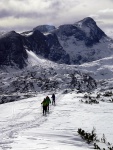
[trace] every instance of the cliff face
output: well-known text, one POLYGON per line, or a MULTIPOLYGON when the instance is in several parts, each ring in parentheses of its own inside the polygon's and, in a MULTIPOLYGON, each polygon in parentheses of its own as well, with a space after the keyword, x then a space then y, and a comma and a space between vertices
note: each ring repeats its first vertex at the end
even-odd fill
POLYGON ((30 33, 32 34, 26 34, 25 32, 24 37, 24 45, 28 48, 26 49, 31 50, 36 53, 36 54, 41 56, 47 59, 51 60, 55 62, 61 63, 65 63, 69 64, 70 62, 69 56, 65 51, 60 44, 56 35, 57 34, 51 33, 41 33, 37 28, 30 33))
POLYGON ((27 59, 27 54, 25 50, 23 45, 22 36, 14 31, 11 31, 11 32, 4 34, 0 37, 0 65, 12 66, 16 65, 17 67, 22 68, 25 66, 26 66, 25 60, 27 59))

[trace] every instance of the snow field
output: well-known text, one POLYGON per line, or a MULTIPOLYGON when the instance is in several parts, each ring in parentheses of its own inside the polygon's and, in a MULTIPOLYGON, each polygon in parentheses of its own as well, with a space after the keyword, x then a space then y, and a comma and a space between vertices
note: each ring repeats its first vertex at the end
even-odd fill
POLYGON ((103 102, 98 103, 100 104, 95 104, 91 105, 78 102, 83 98, 83 94, 76 94, 74 91, 73 93, 61 94, 63 93, 56 94, 56 106, 50 106, 50 113, 45 116, 42 115, 42 109, 40 104, 44 97, 48 95, 47 93, 37 95, 37 97, 23 100, 11 103, 3 104, 5 105, 0 105, 1 112, 0 117, 1 118, 0 125, 0 144, 1 150, 10 150, 8 149, 17 150, 44 150, 42 149, 49 150, 63 150, 61 149, 70 150, 85 150, 94 148, 92 145, 89 145, 83 141, 77 132, 78 128, 81 128, 88 132, 91 132, 94 126, 96 129, 97 137, 101 138, 104 133, 108 141, 112 143, 113 132, 112 127, 113 122, 112 115, 113 111, 111 103, 103 102))

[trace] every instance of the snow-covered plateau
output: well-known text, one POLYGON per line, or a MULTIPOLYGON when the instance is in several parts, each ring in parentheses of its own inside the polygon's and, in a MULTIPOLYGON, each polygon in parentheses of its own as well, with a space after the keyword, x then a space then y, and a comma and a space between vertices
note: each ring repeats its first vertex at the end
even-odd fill
MULTIPOLYGON (((112 126, 113 122, 112 115, 113 111, 112 107, 113 103, 109 102, 107 97, 101 96, 102 97, 98 98, 99 104, 87 104, 80 101, 85 100, 84 95, 85 93, 78 94, 74 91, 69 93, 64 94, 63 92, 56 92, 56 106, 50 105, 50 113, 45 116, 42 115, 41 103, 45 96, 51 96, 52 93, 37 94, 37 96, 32 98, 26 99, 19 101, 3 104, 0 105, 0 111, 1 109, 0 118, 0 150, 10 150, 8 149, 16 150, 44 150, 42 149, 49 150, 63 150, 61 149, 70 150, 83 150, 94 149, 93 143, 89 144, 83 140, 77 132, 78 128, 82 128, 87 132, 91 132, 93 128, 95 128, 96 135, 99 140, 97 143, 101 148, 105 148, 109 147, 108 142, 112 144, 113 134, 112 126), (103 136, 104 133, 106 139, 106 143, 104 143, 100 140, 103 136), (103 97, 105 101, 101 101, 103 97)), ((96 94, 89 95, 95 97, 96 94)))
POLYGON ((108 147, 112 147, 113 141, 113 133, 112 126, 113 122, 112 115, 113 111, 112 107, 113 103, 113 95, 112 90, 113 86, 112 81, 112 57, 113 56, 106 58, 86 64, 80 65, 74 65, 58 64, 41 58, 31 51, 27 51, 28 55, 28 66, 21 70, 15 69, 11 67, 3 67, 0 74, 1 84, 1 100, 0 111, 1 109, 0 118, 0 150, 10 150, 8 149, 17 150, 38 150, 36 149, 43 150, 63 150, 61 149, 70 150, 81 150, 94 149, 94 142, 102 149, 108 149, 108 147), (41 102, 47 95, 51 98, 53 91, 56 96, 56 106, 50 105, 50 113, 43 117, 41 102), (77 132, 79 128, 80 128, 86 132, 91 133, 94 128, 98 140, 88 144, 77 132), (99 70, 103 70, 107 72, 103 74, 99 70), (105 139, 105 143, 103 142, 103 138, 105 139))

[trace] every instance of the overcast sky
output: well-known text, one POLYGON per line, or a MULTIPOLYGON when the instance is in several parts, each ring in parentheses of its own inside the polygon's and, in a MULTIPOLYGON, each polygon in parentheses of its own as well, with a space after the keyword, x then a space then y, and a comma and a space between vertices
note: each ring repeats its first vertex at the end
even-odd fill
POLYGON ((112 37, 113 37, 113 0, 0 0, 0 30, 9 30, 22 31, 31 30, 35 27, 42 24, 49 24, 57 26, 67 23, 73 23, 81 20, 86 17, 91 17, 96 21, 98 26, 108 35, 112 37))

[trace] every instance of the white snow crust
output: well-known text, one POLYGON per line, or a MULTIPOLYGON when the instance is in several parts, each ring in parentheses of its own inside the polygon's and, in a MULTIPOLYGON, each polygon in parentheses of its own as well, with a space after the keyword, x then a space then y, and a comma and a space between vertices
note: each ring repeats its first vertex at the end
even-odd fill
MULTIPOLYGON (((104 133, 108 141, 112 143, 113 132, 112 127, 113 121, 112 116, 113 110, 111 104, 106 102, 102 102, 98 105, 89 105, 80 103, 79 101, 83 96, 83 94, 77 94, 74 90, 74 92, 66 94, 60 93, 56 93, 56 106, 50 105, 50 113, 43 117, 42 113, 41 102, 46 95, 51 96, 52 93, 39 94, 37 97, 31 98, 16 102, 0 105, 0 111, 1 109, 0 118, 0 149, 2 150, 6 149, 19 150, 39 150, 63 150, 61 149, 70 150, 84 150, 93 149, 92 143, 89 145, 83 141, 77 132, 78 128, 82 128, 86 131, 91 132, 93 127, 97 128, 96 129, 97 137, 101 138, 104 133)), ((104 144, 101 143, 101 147, 104 147, 104 144)))

